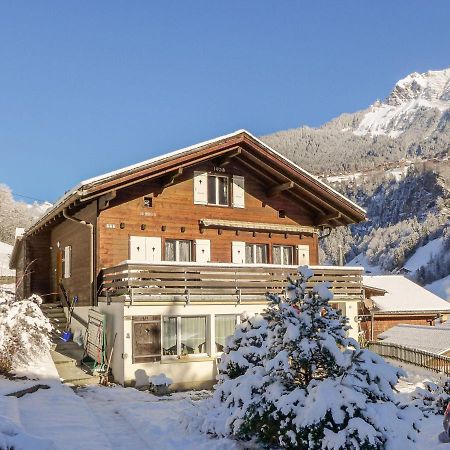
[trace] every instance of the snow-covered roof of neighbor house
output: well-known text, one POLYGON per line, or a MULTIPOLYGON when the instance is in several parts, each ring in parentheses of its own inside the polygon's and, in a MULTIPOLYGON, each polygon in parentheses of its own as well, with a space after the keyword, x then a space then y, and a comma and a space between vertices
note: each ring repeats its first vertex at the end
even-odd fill
POLYGON ((400 324, 389 329, 379 335, 378 338, 384 342, 400 345, 437 354, 443 354, 450 351, 450 328, 446 327, 441 327, 421 325, 414 325, 400 324))
POLYGON ((401 275, 387 275, 369 276, 363 275, 363 283, 365 287, 372 287, 386 291, 385 295, 381 296, 372 296, 371 299, 375 305, 375 312, 402 312, 437 311, 450 311, 450 304, 441 298, 401 275))
POLYGON ((133 174, 139 171, 157 166, 161 164, 196 152, 205 147, 233 138, 239 137, 239 135, 246 135, 273 156, 282 161, 296 172, 314 183, 314 185, 338 199, 353 210, 362 221, 367 211, 316 177, 297 165, 287 158, 245 130, 241 129, 227 135, 222 136, 152 158, 139 163, 132 165, 82 181, 72 189, 68 190, 27 232, 35 228, 48 220, 66 203, 72 198, 80 198, 84 195, 92 195, 87 191, 93 189, 103 183, 109 182, 123 176, 133 174))

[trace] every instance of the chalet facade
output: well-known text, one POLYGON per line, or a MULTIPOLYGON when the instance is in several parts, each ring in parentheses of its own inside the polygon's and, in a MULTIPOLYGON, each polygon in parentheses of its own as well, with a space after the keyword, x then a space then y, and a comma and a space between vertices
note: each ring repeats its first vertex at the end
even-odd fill
POLYGON ((216 378, 215 359, 243 312, 258 313, 266 306, 266 292, 284 293, 286 276, 295 272, 298 265, 312 265, 316 279, 332 281, 336 306, 344 310, 351 320, 351 335, 358 337, 357 303, 362 300, 361 269, 318 266, 318 244, 320 235, 337 226, 344 226, 365 220, 365 211, 245 131, 241 131, 168 154, 83 182, 67 193, 36 223, 16 240, 11 262, 17 273, 17 294, 22 297, 36 292, 49 302, 59 300, 62 287, 70 299, 77 298, 74 326, 84 326, 88 309, 94 307, 106 315, 109 343, 117 332, 112 368, 115 379, 124 384, 145 376, 164 373, 180 386, 200 385, 216 378))

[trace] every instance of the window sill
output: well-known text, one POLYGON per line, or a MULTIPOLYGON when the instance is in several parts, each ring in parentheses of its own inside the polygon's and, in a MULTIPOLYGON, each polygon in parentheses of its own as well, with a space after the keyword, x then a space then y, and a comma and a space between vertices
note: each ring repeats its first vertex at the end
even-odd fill
POLYGON ((196 357, 176 358, 169 358, 165 359, 164 356, 161 360, 161 364, 169 364, 186 363, 197 362, 214 361, 215 359, 214 357, 208 356, 203 356, 201 357, 196 357))

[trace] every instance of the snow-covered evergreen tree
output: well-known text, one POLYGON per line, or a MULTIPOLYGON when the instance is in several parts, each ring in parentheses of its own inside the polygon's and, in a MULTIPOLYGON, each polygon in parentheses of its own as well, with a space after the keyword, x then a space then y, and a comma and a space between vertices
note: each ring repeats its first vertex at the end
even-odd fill
POLYGON ((269 296, 270 304, 264 314, 264 322, 258 318, 258 337, 265 337, 265 342, 249 352, 249 345, 255 333, 255 327, 248 323, 238 328, 226 351, 223 360, 221 381, 217 387, 202 427, 203 431, 217 435, 232 435, 239 439, 254 440, 264 445, 296 449, 365 449, 394 448, 414 440, 416 424, 422 415, 419 408, 398 406, 393 389, 402 371, 389 365, 380 357, 367 350, 361 350, 356 342, 346 336, 347 319, 328 305, 333 296, 326 284, 321 283, 308 290, 307 281, 313 274, 307 267, 299 268, 299 280, 289 280, 286 300, 273 294, 269 296), (248 354, 259 355, 254 364, 249 362, 248 354))

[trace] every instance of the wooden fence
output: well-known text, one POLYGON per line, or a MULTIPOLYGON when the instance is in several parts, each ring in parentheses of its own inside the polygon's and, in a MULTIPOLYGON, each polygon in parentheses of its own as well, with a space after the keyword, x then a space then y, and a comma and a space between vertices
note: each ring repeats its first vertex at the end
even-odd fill
MULTIPOLYGON (((101 295, 111 297, 123 295, 128 295, 137 300, 174 301, 201 301, 210 300, 239 302, 244 301, 258 301, 265 300, 266 293, 274 293, 283 294, 285 290, 288 276, 297 277, 297 266, 276 266, 238 265, 215 263, 206 264, 188 263, 125 263, 120 265, 103 270, 102 279, 101 295)), ((309 282, 329 281, 336 300, 341 298, 362 300, 362 270, 358 268, 313 266, 314 277, 309 282)))
POLYGON ((367 347, 372 351, 384 357, 390 358, 434 371, 445 373, 448 377, 450 374, 450 357, 436 354, 429 352, 391 343, 376 341, 369 341, 367 347))

